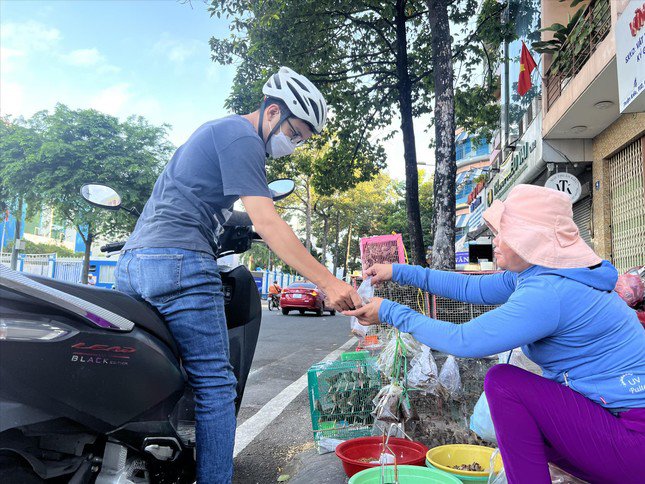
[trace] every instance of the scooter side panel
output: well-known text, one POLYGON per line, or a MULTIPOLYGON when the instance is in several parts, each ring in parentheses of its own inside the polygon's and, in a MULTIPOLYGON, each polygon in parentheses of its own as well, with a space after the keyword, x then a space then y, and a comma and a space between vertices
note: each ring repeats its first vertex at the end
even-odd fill
MULTIPOLYGON (((72 317, 66 317, 60 313, 51 317, 79 331, 73 337, 58 341, 0 341, 0 397, 19 402, 59 415, 66 416, 100 432, 108 431, 123 424, 156 407, 160 419, 166 418, 183 392, 185 377, 175 356, 153 336, 138 328, 128 333, 117 333, 99 329, 72 317)), ((17 315, 22 318, 30 316, 24 312, 17 313, 3 302, 0 311, 5 315, 17 315)), ((33 318, 44 317, 35 310, 33 318)))

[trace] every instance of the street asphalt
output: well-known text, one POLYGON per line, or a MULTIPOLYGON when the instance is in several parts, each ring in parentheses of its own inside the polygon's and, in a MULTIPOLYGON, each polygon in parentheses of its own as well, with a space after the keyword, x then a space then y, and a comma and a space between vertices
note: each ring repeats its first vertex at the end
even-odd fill
POLYGON ((317 317, 313 313, 301 316, 296 313, 285 316, 276 311, 269 312, 264 301, 263 318, 259 340, 238 418, 238 441, 245 437, 253 439, 243 449, 239 450, 234 462, 234 484, 274 483, 282 476, 283 482, 304 484, 333 483, 343 483, 347 481, 340 462, 333 453, 319 456, 314 448, 306 383, 302 391, 298 390, 302 385, 301 378, 313 364, 320 361, 345 344, 352 338, 349 328, 349 318, 341 315, 317 317), (275 419, 267 423, 257 417, 265 415, 275 419), (290 395, 296 397, 289 401, 282 398, 294 388, 290 395), (255 436, 256 431, 264 424, 265 428, 255 436), (243 424, 251 418, 248 425, 243 424))

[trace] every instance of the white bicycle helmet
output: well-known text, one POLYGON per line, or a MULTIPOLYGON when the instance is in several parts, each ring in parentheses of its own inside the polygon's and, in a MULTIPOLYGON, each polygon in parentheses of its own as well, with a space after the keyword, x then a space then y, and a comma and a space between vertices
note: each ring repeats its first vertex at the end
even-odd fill
POLYGON ((264 86, 262 91, 266 96, 276 98, 282 100, 294 116, 310 124, 316 134, 320 134, 326 124, 327 114, 327 106, 324 98, 320 92, 311 81, 287 67, 281 67, 277 73, 270 77, 264 86))

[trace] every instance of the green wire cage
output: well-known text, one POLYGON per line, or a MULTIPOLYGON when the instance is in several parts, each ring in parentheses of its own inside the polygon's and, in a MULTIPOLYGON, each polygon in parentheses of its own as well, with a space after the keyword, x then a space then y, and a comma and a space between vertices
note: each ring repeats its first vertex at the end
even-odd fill
POLYGON ((381 388, 386 382, 376 366, 374 358, 363 358, 365 359, 317 363, 308 370, 308 385, 311 417, 314 439, 317 443, 322 437, 345 440, 352 438, 370 435, 374 419, 371 413, 374 409, 373 400, 381 388))

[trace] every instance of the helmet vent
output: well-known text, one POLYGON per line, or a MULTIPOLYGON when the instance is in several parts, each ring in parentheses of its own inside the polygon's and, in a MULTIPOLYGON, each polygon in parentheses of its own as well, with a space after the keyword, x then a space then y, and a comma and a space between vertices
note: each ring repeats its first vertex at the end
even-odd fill
POLYGON ((277 74, 273 76, 274 82, 275 80, 275 84, 277 88, 277 89, 281 89, 281 84, 279 76, 277 74))
POLYGON ((288 82, 287 81, 287 85, 294 96, 297 100, 298 102, 305 112, 305 113, 309 114, 309 111, 306 104, 296 89, 288 82))
POLYGON ((320 119, 319 109, 315 102, 313 103, 311 103, 311 107, 315 116, 316 120, 319 121, 320 119))
POLYGON ((309 92, 311 91, 299 80, 295 78, 291 79, 300 86, 304 91, 309 92))

